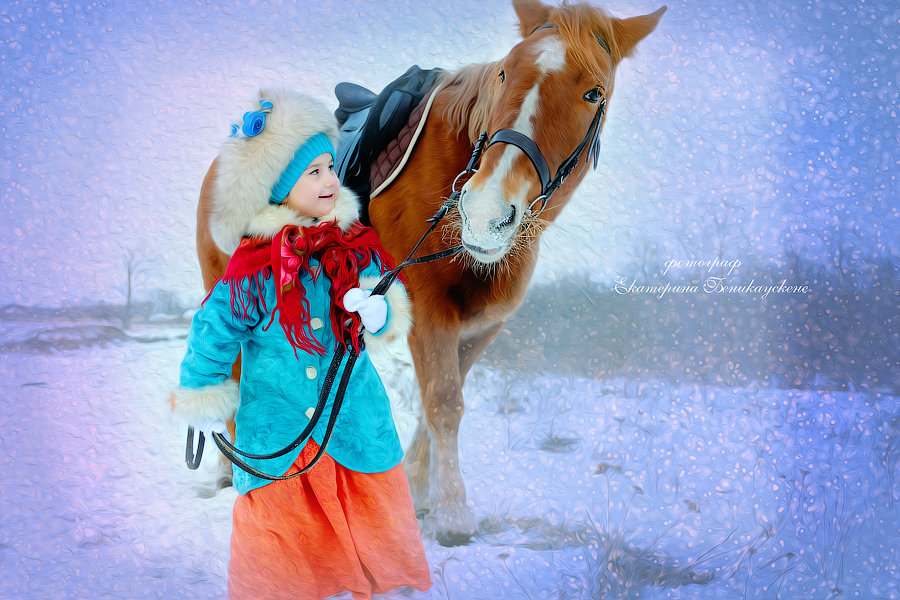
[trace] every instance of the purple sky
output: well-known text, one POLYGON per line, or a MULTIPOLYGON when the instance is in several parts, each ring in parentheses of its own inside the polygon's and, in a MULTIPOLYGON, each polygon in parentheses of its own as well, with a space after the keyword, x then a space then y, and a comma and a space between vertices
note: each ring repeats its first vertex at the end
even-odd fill
MULTIPOLYGON (((193 240, 195 203, 202 177, 242 100, 260 83, 276 80, 300 87, 334 105, 331 90, 337 81, 350 80, 378 89, 413 63, 449 68, 500 58, 517 40, 515 14, 506 1, 238 3, 232 8, 182 3, 14 3, 0 10, 0 176, 3 196, 0 226, 0 304, 50 305, 123 300, 129 252, 135 256, 137 294, 148 297, 159 288, 195 303, 201 294, 193 240)), ((538 282, 552 271, 589 272, 600 285, 610 287, 618 273, 631 275, 671 259, 739 258, 746 264, 772 262, 789 246, 816 263, 834 267, 837 256, 852 247, 857 260, 840 267, 859 272, 870 258, 897 259, 899 234, 896 188, 898 36, 897 11, 882 3, 723 3, 671 3, 657 31, 620 67, 597 172, 590 175, 555 230, 547 234, 538 282)), ((609 2, 612 14, 626 16, 655 10, 657 3, 609 2)))

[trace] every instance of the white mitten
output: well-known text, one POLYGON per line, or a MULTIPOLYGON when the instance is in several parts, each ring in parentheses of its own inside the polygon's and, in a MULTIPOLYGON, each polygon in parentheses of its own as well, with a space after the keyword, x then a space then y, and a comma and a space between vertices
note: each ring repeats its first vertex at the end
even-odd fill
POLYGON ((370 290, 364 290, 360 288, 353 288, 346 293, 343 299, 344 306, 347 311, 358 313, 365 329, 373 333, 377 332, 383 328, 387 319, 387 306, 386 301, 383 295, 372 295, 370 290))
POLYGON ((212 419, 199 419, 190 425, 196 430, 202 432, 203 432, 205 436, 211 439, 213 432, 222 434, 226 440, 231 441, 227 426, 223 420, 210 418, 212 419))

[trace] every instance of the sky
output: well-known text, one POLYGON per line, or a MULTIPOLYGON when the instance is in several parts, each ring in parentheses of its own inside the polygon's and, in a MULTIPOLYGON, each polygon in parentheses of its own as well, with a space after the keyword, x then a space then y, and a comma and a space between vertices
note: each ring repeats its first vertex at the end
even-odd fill
MULTIPOLYGON (((246 98, 261 84, 278 80, 307 91, 334 107, 333 86, 344 79, 378 90, 413 64, 450 69, 501 58, 518 40, 515 15, 508 1, 451 0, 443 2, 237 2, 225 7, 214 3, 10 2, 0 9, 0 305, 53 306, 95 302, 124 303, 130 264, 137 297, 152 298, 160 289, 190 304, 203 297, 193 241, 196 199, 203 176, 246 98)), ((897 262, 900 214, 897 198, 898 6, 889 2, 672 2, 656 31, 619 68, 597 171, 589 175, 555 226, 545 236, 535 283, 582 275, 608 289, 618 276, 658 278, 665 261, 723 257, 782 270, 786 253, 825 268, 862 273, 877 261, 897 262)), ((659 4, 612 2, 603 7, 618 17, 653 12, 659 4)))

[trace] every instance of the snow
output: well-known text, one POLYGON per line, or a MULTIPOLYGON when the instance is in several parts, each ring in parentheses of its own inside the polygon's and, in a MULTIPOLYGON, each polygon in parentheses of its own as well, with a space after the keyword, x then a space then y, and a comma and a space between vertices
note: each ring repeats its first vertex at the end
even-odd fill
MULTIPOLYGON (((483 362, 475 367, 464 388, 468 404, 461 434, 462 466, 480 531, 472 545, 448 549, 426 541, 435 587, 422 598, 719 598, 794 597, 899 598, 900 480, 900 400, 888 393, 722 386, 522 372, 483 362)), ((184 433, 169 420, 165 401, 185 345, 179 337, 150 342, 118 341, 72 351, 4 353, 1 373, 5 403, 0 409, 0 452, 4 484, 0 493, 0 598, 215 598, 224 596, 233 488, 215 491, 216 452, 209 449, 199 471, 189 471, 183 464, 184 433)))
MULTIPOLYGON (((542 237, 541 257, 527 300, 469 376, 461 437, 462 469, 480 529, 472 545, 450 549, 425 541, 435 585, 424 597, 437 599, 738 598, 900 598, 900 406, 900 266, 897 143, 900 14, 891 2, 671 2, 658 28, 618 70, 597 171, 590 173, 559 220, 542 237), (712 261, 741 265, 724 274, 729 291, 705 291, 712 261), (744 287, 806 285, 806 290, 767 295, 744 287)), ((212 448, 197 473, 184 468, 184 432, 168 420, 165 402, 184 350, 185 319, 203 297, 194 246, 194 215, 199 184, 241 101, 263 82, 280 81, 303 88, 333 106, 332 86, 347 79, 377 90, 412 65, 449 68, 498 59, 517 41, 516 18, 508 0, 183 3, 11 2, 0 9, 0 586, 0 599, 223 598, 234 490, 215 491, 216 467, 212 448)), ((650 13, 661 3, 612 0, 604 5, 616 16, 650 13)), ((409 375, 390 376, 408 389, 409 375)), ((411 421, 397 413, 406 436, 411 421)))

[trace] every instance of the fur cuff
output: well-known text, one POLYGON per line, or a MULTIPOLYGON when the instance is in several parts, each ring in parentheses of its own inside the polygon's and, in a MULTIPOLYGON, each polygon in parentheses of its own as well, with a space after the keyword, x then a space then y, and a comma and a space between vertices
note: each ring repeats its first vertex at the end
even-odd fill
MULTIPOLYGON (((411 303, 402 284, 396 281, 388 288, 385 298, 389 308, 388 320, 384 327, 376 334, 367 330, 363 333, 366 345, 375 346, 389 344, 398 339, 405 339, 412 326, 412 311, 411 303)), ((360 285, 361 289, 373 289, 381 279, 369 277, 360 277, 360 285)))
POLYGON ((228 379, 221 383, 200 388, 188 388, 180 387, 170 394, 169 400, 174 416, 188 424, 208 419, 219 419, 225 422, 233 417, 240 403, 239 385, 234 380, 228 379))

